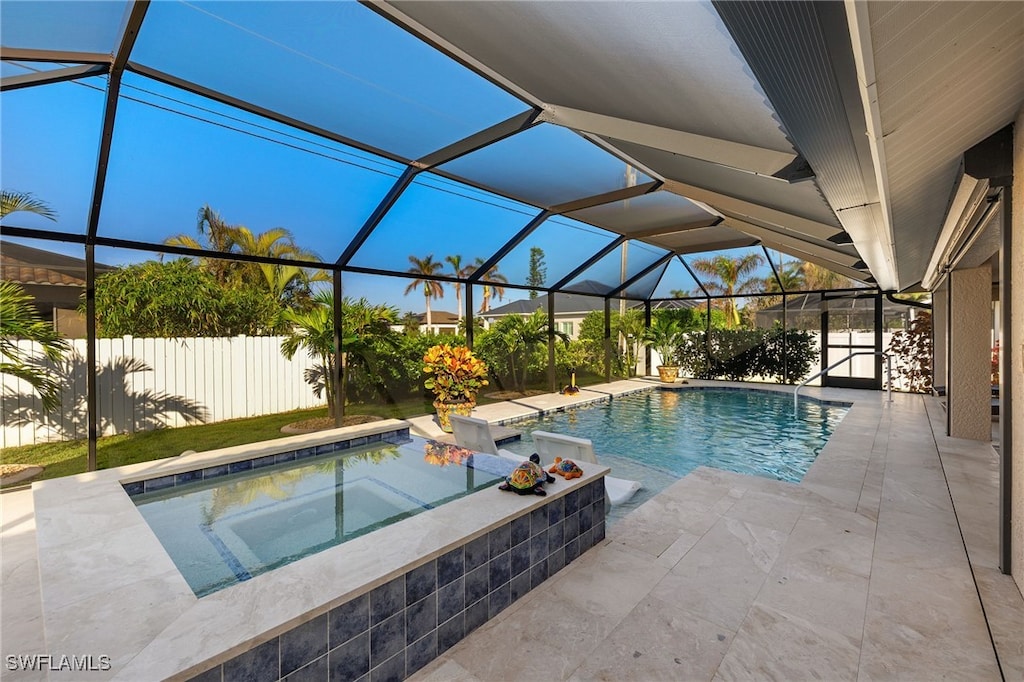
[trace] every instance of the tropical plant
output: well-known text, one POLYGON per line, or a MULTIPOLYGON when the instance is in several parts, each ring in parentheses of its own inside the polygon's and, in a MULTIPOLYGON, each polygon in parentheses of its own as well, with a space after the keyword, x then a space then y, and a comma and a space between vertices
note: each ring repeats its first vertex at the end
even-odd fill
POLYGON ((41 216, 53 221, 57 220, 57 213, 44 201, 35 197, 32 193, 7 190, 0 190, 0 219, 12 213, 17 212, 30 212, 41 216))
POLYGON ((69 347, 66 341, 60 337, 53 327, 41 318, 32 304, 32 299, 18 283, 0 280, 0 373, 10 375, 27 382, 40 397, 45 410, 50 411, 59 407, 61 384, 42 365, 39 358, 19 347, 18 340, 28 340, 40 345, 43 358, 57 363, 69 347))
POLYGON ((326 393, 329 417, 344 413, 344 401, 338 406, 335 396, 335 377, 340 377, 342 395, 346 393, 345 383, 352 367, 358 363, 373 365, 377 343, 393 346, 396 342, 395 333, 390 329, 397 321, 397 309, 383 305, 371 305, 364 299, 354 300, 346 298, 342 300, 341 344, 345 360, 340 376, 336 362, 334 331, 334 299, 331 291, 321 291, 314 295, 312 307, 304 310, 290 309, 284 311, 283 318, 290 326, 287 338, 282 342, 281 351, 290 360, 301 347, 318 363, 306 372, 305 379, 312 387, 318 399, 326 393))
POLYGON ((432 298, 442 298, 444 294, 443 288, 440 283, 432 278, 440 273, 443 263, 433 260, 433 254, 429 254, 423 259, 410 254, 408 258, 412 266, 406 271, 417 276, 407 287, 404 293, 407 295, 421 285, 425 299, 425 322, 428 330, 432 329, 432 316, 430 302, 432 298))
MULTIPOLYGON (((499 265, 495 264, 488 269, 483 275, 481 279, 487 282, 483 285, 482 300, 479 312, 488 312, 491 308, 491 299, 495 297, 500 300, 504 297, 505 290, 502 284, 508 284, 507 278, 497 270, 499 265)), ((477 269, 485 263, 484 259, 477 257, 476 262, 477 269)))
MULTIPOLYGON (((257 234, 243 225, 231 225, 216 211, 205 204, 197 213, 197 238, 183 233, 163 240, 167 245, 206 250, 228 254, 238 254, 268 258, 315 261, 320 258, 313 252, 299 247, 290 231, 280 226, 257 234)), ((220 284, 251 284, 258 281, 264 283, 267 291, 284 306, 299 307, 309 304, 311 283, 330 280, 330 275, 324 270, 309 271, 298 266, 233 260, 229 258, 199 258, 200 265, 211 272, 220 284)))
MULTIPOLYGON (((461 254, 447 255, 444 260, 449 263, 453 269, 452 275, 458 279, 464 279, 474 272, 475 268, 471 265, 463 264, 461 254)), ((463 284, 460 280, 452 283, 453 288, 455 292, 457 303, 457 313, 459 321, 463 320, 464 314, 462 299, 462 290, 463 284)))
POLYGON ((433 391, 438 402, 474 401, 479 390, 488 384, 487 377, 487 365, 477 357, 466 346, 454 346, 447 344, 439 344, 431 347, 423 357, 423 372, 428 375, 423 385, 429 390, 433 391))
POLYGON ((171 337, 258 335, 279 330, 279 305, 264 289, 245 285, 220 284, 212 273, 187 259, 175 259, 167 262, 149 261, 111 271, 98 277, 95 292, 96 317, 99 335, 107 337, 130 335, 140 337, 171 337))
POLYGON ((515 390, 523 393, 526 389, 531 355, 543 344, 547 342, 549 332, 566 344, 570 343, 568 335, 555 329, 549 329, 547 315, 541 310, 537 310, 529 316, 511 315, 505 316, 495 322, 479 342, 480 351, 489 361, 496 375, 503 374, 510 378, 515 390))
MULTIPOLYGON (((907 390, 913 392, 930 392, 932 385, 933 351, 932 336, 932 321, 931 314, 927 312, 920 312, 906 329, 893 334, 888 351, 896 358, 894 373, 904 380, 907 390)), ((995 380, 998 381, 998 350, 993 355, 993 366, 995 370, 995 380)))
POLYGON ((676 366, 676 356, 678 348, 682 341, 683 330, 677 321, 667 316, 655 316, 651 325, 643 334, 643 340, 654 348, 659 355, 664 366, 676 366))
POLYGON ((618 335, 621 344, 624 368, 627 376, 636 376, 636 367, 639 357, 639 347, 644 337, 646 330, 643 313, 639 310, 631 309, 613 319, 612 330, 618 335))
POLYGON ((708 258, 695 259, 691 264, 694 269, 713 278, 702 282, 709 293, 723 296, 720 303, 726 312, 728 328, 737 328, 740 323, 740 317, 734 296, 752 292, 761 286, 762 279, 748 276, 764 263, 763 255, 751 253, 743 256, 734 258, 721 254, 708 258))
POLYGON ((854 282, 851 278, 841 275, 816 264, 805 261, 799 266, 802 274, 804 287, 808 290, 824 290, 850 288, 854 286, 854 282))

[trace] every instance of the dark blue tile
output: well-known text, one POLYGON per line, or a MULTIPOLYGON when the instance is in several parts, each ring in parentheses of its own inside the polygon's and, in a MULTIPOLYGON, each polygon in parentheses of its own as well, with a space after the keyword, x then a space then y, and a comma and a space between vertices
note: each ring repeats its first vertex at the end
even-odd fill
POLYGON ((465 629, 467 635, 487 621, 489 610, 488 599, 482 599, 475 604, 469 606, 465 612, 465 629))
POLYGON ((458 615, 439 625, 437 629, 437 654, 440 655, 449 649, 461 640, 465 635, 464 613, 460 612, 458 615))
POLYGON ((603 519, 596 523, 593 530, 594 534, 594 538, 593 541, 595 545, 604 540, 605 538, 605 522, 603 519))
POLYGON ((560 498, 549 501, 545 506, 547 510, 549 527, 550 526, 563 520, 564 516, 564 498, 560 498))
POLYGON ((588 529, 588 530, 581 532, 579 538, 579 546, 581 554, 589 549, 593 546, 593 529, 588 529))
POLYGON ((579 538, 574 538, 566 543, 564 548, 565 554, 565 563, 567 564, 579 557, 580 553, 579 542, 579 538))
POLYGON ((588 505, 583 507, 582 507, 579 513, 579 531, 582 533, 591 529, 593 525, 593 505, 588 505))
POLYGON ((360 634, 367 632, 369 628, 369 595, 363 595, 331 609, 329 613, 329 644, 332 649, 360 634))
POLYGON ((559 522, 550 526, 548 533, 548 549, 549 553, 561 548, 564 544, 564 529, 563 522, 559 522))
POLYGON ((187 682, 222 682, 222 666, 218 665, 218 666, 191 678, 187 682))
POLYGON ((405 653, 406 657, 406 674, 411 675, 423 667, 428 663, 437 657, 438 640, 437 631, 432 632, 408 646, 405 653))
POLYGON ((605 496, 605 486, 603 477, 588 484, 590 491, 591 499, 591 503, 596 505, 599 502, 603 503, 605 496))
POLYGON ((370 594, 370 604, 371 626, 381 622, 397 613, 405 607, 405 579, 404 575, 374 589, 370 594))
POLYGON ((530 563, 530 542, 522 542, 511 549, 511 575, 516 576, 529 569, 530 563))
MULTIPOLYGON (((330 444, 331 452, 337 452, 347 450, 351 448, 351 440, 341 440, 330 444)), ((320 454, 319 449, 318 450, 318 454, 320 454)))
POLYGON ((464 610, 465 602, 465 595, 464 578, 460 578, 438 589, 437 594, 437 606, 438 612, 437 623, 439 624, 449 619, 464 610))
POLYGON ((230 473, 237 473, 245 471, 249 471, 253 469, 253 464, 252 460, 242 460, 244 461, 233 462, 228 465, 230 473))
POLYGON ((405 663, 405 652, 403 650, 377 667, 371 669, 370 676, 370 682, 401 682, 406 678, 405 663))
POLYGON ((349 448, 353 448, 360 447, 367 445, 368 441, 367 437, 363 436, 365 437, 360 437, 349 440, 349 448))
POLYGON ((431 561, 424 565, 412 570, 405 575, 406 585, 406 605, 416 602, 436 590, 437 580, 437 566, 435 561, 431 561))
POLYGON ((376 443, 381 442, 382 438, 382 434, 372 434, 367 437, 367 443, 376 443))
POLYGON ((335 451, 334 443, 328 443, 315 446, 314 451, 315 455, 318 456, 329 454, 335 451))
POLYGON ((530 576, 531 574, 531 589, 536 588, 548 578, 548 571, 547 558, 535 563, 531 566, 530 576))
POLYGON ((283 682, 327 682, 329 679, 329 659, 327 655, 324 655, 312 662, 283 678, 283 682))
POLYGON ((548 570, 549 576, 552 576, 563 568, 565 564, 565 554, 564 547, 560 547, 550 554, 548 560, 548 570))
POLYGON ((578 489, 570 491, 564 498, 564 510, 566 517, 577 512, 579 508, 579 498, 580 494, 578 489))
POLYGON ((316 455, 316 447, 309 447, 297 450, 295 454, 297 459, 302 459, 312 457, 316 455))
POLYGON ((503 525, 489 532, 488 536, 489 544, 489 554, 491 558, 495 557, 511 548, 511 524, 503 524, 503 525))
POLYGON ((489 591, 489 578, 488 567, 484 565, 468 573, 465 577, 465 604, 468 606, 484 597, 489 591))
POLYGON ((515 518, 511 523, 511 539, 510 544, 514 546, 528 539, 530 535, 530 519, 528 514, 515 518))
POLYGON ((274 638, 224 663, 223 668, 223 682, 276 682, 279 678, 279 663, 278 656, 279 644, 278 639, 274 638))
POLYGON ((176 474, 174 478, 175 485, 180 485, 191 482, 202 480, 203 476, 202 470, 195 470, 176 474))
POLYGON ((545 531, 548 526, 546 505, 530 511, 531 535, 534 536, 545 531))
POLYGON ((426 635, 436 627, 437 615, 437 601, 435 593, 406 608, 406 644, 410 644, 426 635))
POLYGON ((489 594, 488 601, 488 618, 493 618, 499 613, 510 605, 511 601, 510 594, 510 583, 505 583, 495 589, 489 594))
POLYGON ((578 512, 568 515, 563 522, 563 533, 564 541, 567 542, 572 539, 576 539, 579 534, 579 513, 578 512))
POLYGON ((370 631, 370 659, 371 669, 379 665, 405 648, 405 615, 403 611, 372 627, 370 631))
POLYGON ((590 505, 593 501, 592 496, 592 489, 589 483, 578 490, 579 496, 579 507, 581 510, 585 507, 590 505))
POLYGON ((276 455, 268 455, 262 457, 256 458, 252 460, 252 467, 253 469, 274 465, 276 460, 276 455))
POLYGON ((282 634, 280 640, 281 675, 286 675, 302 667, 325 654, 328 649, 328 615, 324 614, 311 621, 282 634))
POLYGON ((465 571, 467 573, 485 564, 489 559, 489 543, 487 534, 473 540, 465 545, 465 571))
POLYGON ((370 635, 367 631, 340 646, 332 649, 329 653, 330 678, 331 682, 348 682, 356 679, 370 671, 370 660, 369 645, 370 635))
POLYGON ((437 559, 437 583, 438 587, 445 585, 464 575, 464 548, 461 546, 448 552, 437 559))
POLYGON ((593 504, 592 503, 594 521, 605 518, 608 510, 607 507, 607 498, 603 495, 596 495, 593 504))
POLYGON ((145 489, 144 482, 141 481, 137 482, 123 484, 124 489, 129 496, 132 496, 143 493, 145 489))
POLYGON ((203 479, 205 480, 226 475, 230 473, 228 465, 224 464, 222 465, 217 465, 209 467, 203 469, 203 479))
POLYGON ((510 551, 507 551, 493 558, 488 564, 490 590, 492 591, 499 586, 508 582, 511 576, 511 564, 510 551))
POLYGON ((288 452, 279 453, 275 455, 275 463, 280 463, 294 461, 296 458, 296 451, 286 451, 288 452))
POLYGON ((530 543, 530 557, 531 565, 537 563, 547 557, 549 553, 548 544, 548 532, 546 531, 531 538, 530 543))
POLYGON ((174 486, 175 483, 173 475, 169 475, 147 480, 144 483, 146 493, 147 492, 168 488, 174 486))
POLYGON ((513 602, 519 599, 529 592, 531 588, 531 577, 528 571, 520 574, 512 578, 510 582, 510 600, 513 602))

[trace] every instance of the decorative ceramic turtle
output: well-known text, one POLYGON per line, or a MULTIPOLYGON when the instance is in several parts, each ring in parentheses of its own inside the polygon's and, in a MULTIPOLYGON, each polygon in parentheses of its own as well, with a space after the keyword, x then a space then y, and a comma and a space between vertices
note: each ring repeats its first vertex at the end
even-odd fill
POLYGON ((548 471, 559 475, 568 480, 582 476, 584 471, 572 460, 556 457, 552 466, 548 471))
POLYGON ((510 491, 523 495, 529 494, 546 495, 543 484, 553 482, 554 478, 547 473, 540 464, 539 454, 534 453, 529 460, 522 463, 507 477, 505 482, 499 485, 499 490, 510 491))

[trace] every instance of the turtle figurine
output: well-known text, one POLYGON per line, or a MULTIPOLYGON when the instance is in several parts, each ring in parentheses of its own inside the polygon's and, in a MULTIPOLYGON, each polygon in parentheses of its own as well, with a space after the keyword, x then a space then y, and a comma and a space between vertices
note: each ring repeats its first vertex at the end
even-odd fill
POLYGON ((540 495, 546 495, 543 484, 554 482, 554 478, 547 473, 540 464, 539 454, 534 453, 529 459, 518 466, 511 474, 507 476, 505 482, 498 486, 500 490, 516 492, 521 495, 531 494, 540 495))
POLYGON ((583 471, 576 463, 569 459, 564 459, 556 457, 553 464, 549 470, 552 473, 558 474, 567 480, 583 476, 583 471))

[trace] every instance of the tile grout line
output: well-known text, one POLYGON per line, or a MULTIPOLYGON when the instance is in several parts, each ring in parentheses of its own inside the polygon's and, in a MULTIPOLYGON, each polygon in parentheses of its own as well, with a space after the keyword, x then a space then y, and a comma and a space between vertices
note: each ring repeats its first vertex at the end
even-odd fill
POLYGON ((956 523, 958 532, 966 558, 977 597, 997 667, 1002 681, 1006 682, 1006 677, 999 654, 986 609, 970 552, 968 548, 947 476, 937 437, 932 423, 931 414, 928 410, 926 402, 924 406, 928 425, 935 448, 936 454, 956 523))

